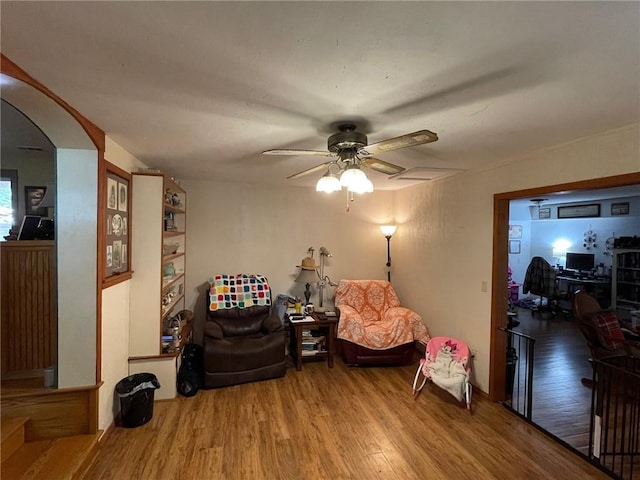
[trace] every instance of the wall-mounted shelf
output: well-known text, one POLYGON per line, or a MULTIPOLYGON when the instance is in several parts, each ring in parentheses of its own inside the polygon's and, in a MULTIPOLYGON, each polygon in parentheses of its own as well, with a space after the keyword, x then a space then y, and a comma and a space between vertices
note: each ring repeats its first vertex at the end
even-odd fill
POLYGON ((184 273, 177 273, 176 275, 169 277, 163 277, 163 283, 162 281, 163 287, 162 286, 164 292, 165 291, 170 287, 177 284, 178 281, 184 278, 184 273))
POLYGON ((176 377, 180 362, 180 350, 191 337, 191 326, 182 327, 180 347, 169 353, 164 352, 162 340, 165 320, 185 309, 184 287, 186 276, 186 192, 171 179, 160 174, 133 173, 132 178, 132 214, 136 220, 132 231, 133 265, 135 273, 131 283, 131 311, 129 355, 130 374, 143 371, 156 374, 162 386, 155 395, 157 399, 174 398, 176 394, 176 377), (163 274, 168 263, 173 263, 175 274, 169 277, 163 274), (167 251, 176 253, 164 255, 167 251), (162 304, 170 300, 167 306, 162 304), (169 299, 170 292, 175 292, 169 299))
POLYGON ((162 259, 163 263, 166 263, 173 260, 184 256, 184 252, 176 252, 178 253, 168 255, 164 255, 162 259))
POLYGON ((183 231, 164 231, 163 233, 163 237, 165 238, 169 238, 179 236, 187 234, 183 231))
POLYGON ((618 317, 622 320, 630 320, 630 311, 640 309, 640 249, 613 249, 613 256, 612 300, 612 305, 616 310, 618 317))

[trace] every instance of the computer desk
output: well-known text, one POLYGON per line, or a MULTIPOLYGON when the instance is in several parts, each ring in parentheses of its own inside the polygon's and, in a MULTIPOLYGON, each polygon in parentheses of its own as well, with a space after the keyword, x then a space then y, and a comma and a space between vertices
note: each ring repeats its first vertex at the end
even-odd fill
POLYGON ((570 299, 576 290, 583 288, 586 291, 596 297, 602 308, 607 308, 611 303, 611 277, 596 277, 578 278, 580 277, 558 275, 556 278, 558 289, 562 291, 566 290, 562 288, 566 285, 566 289, 570 299))

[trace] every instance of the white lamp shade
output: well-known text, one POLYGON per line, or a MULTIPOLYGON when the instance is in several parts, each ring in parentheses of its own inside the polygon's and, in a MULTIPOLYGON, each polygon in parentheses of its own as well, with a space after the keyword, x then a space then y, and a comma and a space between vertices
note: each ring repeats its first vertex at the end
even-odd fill
POLYGON ((360 169, 356 167, 349 167, 341 174, 340 180, 341 186, 346 187, 353 192, 355 190, 351 187, 355 187, 363 182, 367 179, 366 175, 360 169))
POLYGON ((309 283, 309 284, 318 282, 319 280, 317 272, 314 270, 310 270, 302 269, 295 280, 296 283, 309 283))
POLYGON ((384 225, 379 227, 381 231, 385 237, 389 236, 390 237, 394 234, 398 226, 394 225, 384 225))
POLYGON ((373 191, 373 185, 364 172, 357 167, 349 167, 343 173, 340 179, 340 183, 350 191, 356 193, 369 193, 373 191))
POLYGON ((45 193, 40 203, 39 202, 38 208, 44 208, 42 207, 48 208, 55 207, 56 197, 56 184, 48 184, 46 187, 45 193))
POLYGON ((356 193, 370 193, 374 191, 373 183, 372 183, 370 179, 367 178, 365 182, 362 185, 362 191, 356 193))
POLYGON ((341 190, 342 187, 339 179, 333 174, 328 173, 321 177, 318 181, 316 185, 316 191, 321 192, 330 193, 341 190))

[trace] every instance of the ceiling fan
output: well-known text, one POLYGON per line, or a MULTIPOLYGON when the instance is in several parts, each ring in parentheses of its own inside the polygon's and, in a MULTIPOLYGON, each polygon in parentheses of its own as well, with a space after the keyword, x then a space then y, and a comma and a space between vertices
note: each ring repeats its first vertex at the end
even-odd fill
POLYGON ((306 155, 331 158, 331 160, 294 174, 287 177, 287 180, 297 178, 326 169, 326 173, 319 181, 316 189, 320 191, 336 191, 345 186, 350 190, 359 193, 374 190, 371 184, 359 167, 369 168, 387 175, 393 175, 403 172, 405 168, 374 157, 380 153, 437 141, 438 135, 428 130, 422 130, 392 138, 368 145, 367 135, 356 131, 356 125, 351 123, 345 123, 338 126, 338 132, 328 138, 328 151, 284 149, 276 149, 264 151, 265 155, 306 155), (326 178, 331 179, 334 186, 331 190, 320 188, 321 182, 326 178), (354 185, 349 185, 351 179, 359 176, 360 186, 354 185), (339 182, 341 186, 337 184, 337 173, 341 173, 339 182), (365 180, 369 185, 364 187, 365 180))

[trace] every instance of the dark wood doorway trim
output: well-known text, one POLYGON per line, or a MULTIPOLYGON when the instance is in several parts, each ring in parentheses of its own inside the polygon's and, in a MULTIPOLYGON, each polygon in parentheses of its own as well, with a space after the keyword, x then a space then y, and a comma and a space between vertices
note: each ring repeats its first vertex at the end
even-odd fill
POLYGON ((511 200, 563 191, 591 190, 640 184, 640 172, 614 176, 534 188, 516 191, 494 194, 494 217, 492 287, 491 312, 491 337, 489 391, 489 398, 493 401, 500 401, 505 399, 505 386, 506 336, 499 333, 498 327, 506 327, 507 321, 507 297, 508 293, 507 280, 508 255, 507 251, 508 241, 509 205, 511 200))

